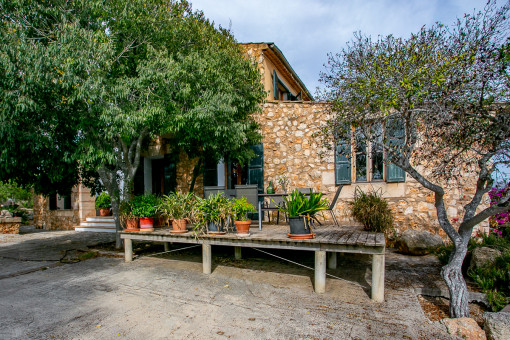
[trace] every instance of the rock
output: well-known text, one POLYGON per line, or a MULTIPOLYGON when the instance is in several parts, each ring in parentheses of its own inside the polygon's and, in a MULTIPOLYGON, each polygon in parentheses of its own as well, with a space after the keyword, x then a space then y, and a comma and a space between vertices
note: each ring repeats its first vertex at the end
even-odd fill
POLYGON ((446 327, 449 334, 455 336, 468 340, 483 340, 487 339, 484 331, 480 327, 474 319, 470 318, 458 318, 454 319, 444 319, 440 322, 446 327))
POLYGON ((485 322, 484 329, 489 340, 506 340, 510 339, 510 313, 504 312, 494 313, 490 312, 486 312, 483 316, 485 322))
POLYGON ((508 305, 499 312, 503 312, 510 313, 510 304, 508 305))
POLYGON ((399 239, 397 243, 397 247, 399 251, 405 254, 412 255, 424 255, 428 254, 432 250, 442 245, 443 241, 439 235, 436 235, 426 231, 413 230, 409 229, 403 232, 399 239))
POLYGON ((492 248, 486 247, 478 247, 473 250, 472 255, 471 261, 469 266, 469 270, 473 270, 477 268, 481 267, 489 263, 493 263, 496 257, 501 256, 501 251, 492 248))
POLYGON ((0 216, 5 217, 13 217, 11 212, 10 212, 7 210, 2 210, 0 216))

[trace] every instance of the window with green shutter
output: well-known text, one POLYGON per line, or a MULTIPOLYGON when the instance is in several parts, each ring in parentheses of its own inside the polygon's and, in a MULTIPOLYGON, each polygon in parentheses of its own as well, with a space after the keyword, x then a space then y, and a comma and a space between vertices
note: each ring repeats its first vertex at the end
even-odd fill
POLYGON ((336 143, 335 149, 335 185, 344 184, 350 184, 352 180, 351 179, 351 142, 348 140, 341 140, 336 143))
MULTIPOLYGON (((390 146, 400 148, 404 145, 405 140, 404 129, 404 124, 403 120, 399 119, 389 119, 386 124, 386 135, 389 141, 390 146)), ((406 175, 404 170, 392 163, 388 163, 386 170, 386 182, 405 182, 406 175)))

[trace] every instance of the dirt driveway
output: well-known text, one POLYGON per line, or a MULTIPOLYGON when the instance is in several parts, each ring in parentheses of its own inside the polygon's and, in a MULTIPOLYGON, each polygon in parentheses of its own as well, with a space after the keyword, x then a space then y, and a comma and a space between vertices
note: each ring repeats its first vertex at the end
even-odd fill
MULTIPOLYGON (((233 248, 213 248, 213 273, 209 275, 202 274, 200 247, 157 257, 142 256, 130 263, 126 263, 120 258, 102 256, 86 260, 89 246, 95 248, 101 243, 111 241, 112 235, 74 232, 44 232, 10 237, 0 236, 0 339, 225 339, 451 339, 438 322, 431 322, 426 318, 412 289, 419 286, 425 276, 440 285, 437 261, 432 257, 410 258, 391 253, 387 254, 386 275, 386 301, 380 304, 370 301, 370 258, 360 256, 339 256, 338 269, 327 271, 338 278, 328 278, 326 294, 318 295, 313 292, 313 272, 279 260, 253 250, 245 250, 242 261, 233 260, 233 248)), ((313 267, 313 252, 280 252, 279 255, 313 267)), ((173 245, 177 248, 187 245, 173 245)))

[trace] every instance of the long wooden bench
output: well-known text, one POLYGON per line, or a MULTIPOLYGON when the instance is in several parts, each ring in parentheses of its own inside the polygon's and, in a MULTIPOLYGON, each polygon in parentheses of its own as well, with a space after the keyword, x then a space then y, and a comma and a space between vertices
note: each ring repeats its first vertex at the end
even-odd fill
POLYGON ((162 230, 151 232, 122 232, 120 238, 124 239, 125 253, 125 262, 133 261, 132 240, 143 241, 202 244, 203 272, 210 275, 212 262, 211 246, 216 245, 236 247, 236 255, 240 255, 241 247, 287 249, 315 251, 315 293, 324 293, 326 288, 326 263, 330 269, 336 268, 336 253, 355 253, 372 255, 372 278, 371 299, 377 302, 384 301, 385 247, 384 234, 361 231, 354 231, 350 229, 327 228, 316 230, 316 237, 312 239, 291 239, 287 237, 288 227, 265 227, 262 231, 251 227, 250 231, 251 235, 247 237, 241 237, 231 233, 223 235, 205 235, 197 238, 190 232, 182 234, 173 234, 168 230, 162 230), (326 262, 326 255, 330 254, 326 262))

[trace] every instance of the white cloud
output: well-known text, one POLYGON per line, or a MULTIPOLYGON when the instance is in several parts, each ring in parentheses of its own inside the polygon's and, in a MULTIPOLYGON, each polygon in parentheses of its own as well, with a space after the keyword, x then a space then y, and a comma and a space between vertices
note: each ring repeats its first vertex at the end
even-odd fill
POLYGON ((466 13, 472 13, 474 9, 481 10, 485 6, 486 0, 358 0, 322 0, 318 1, 302 0, 236 0, 192 0, 193 7, 204 11, 204 15, 223 27, 228 27, 231 21, 233 34, 239 42, 274 42, 282 51, 298 75, 313 95, 318 84, 319 72, 323 70, 323 65, 327 60, 327 52, 339 52, 353 36, 353 32, 359 31, 373 37, 380 35, 408 36, 411 32, 415 32, 425 25, 431 25, 437 21, 450 24, 466 13))

